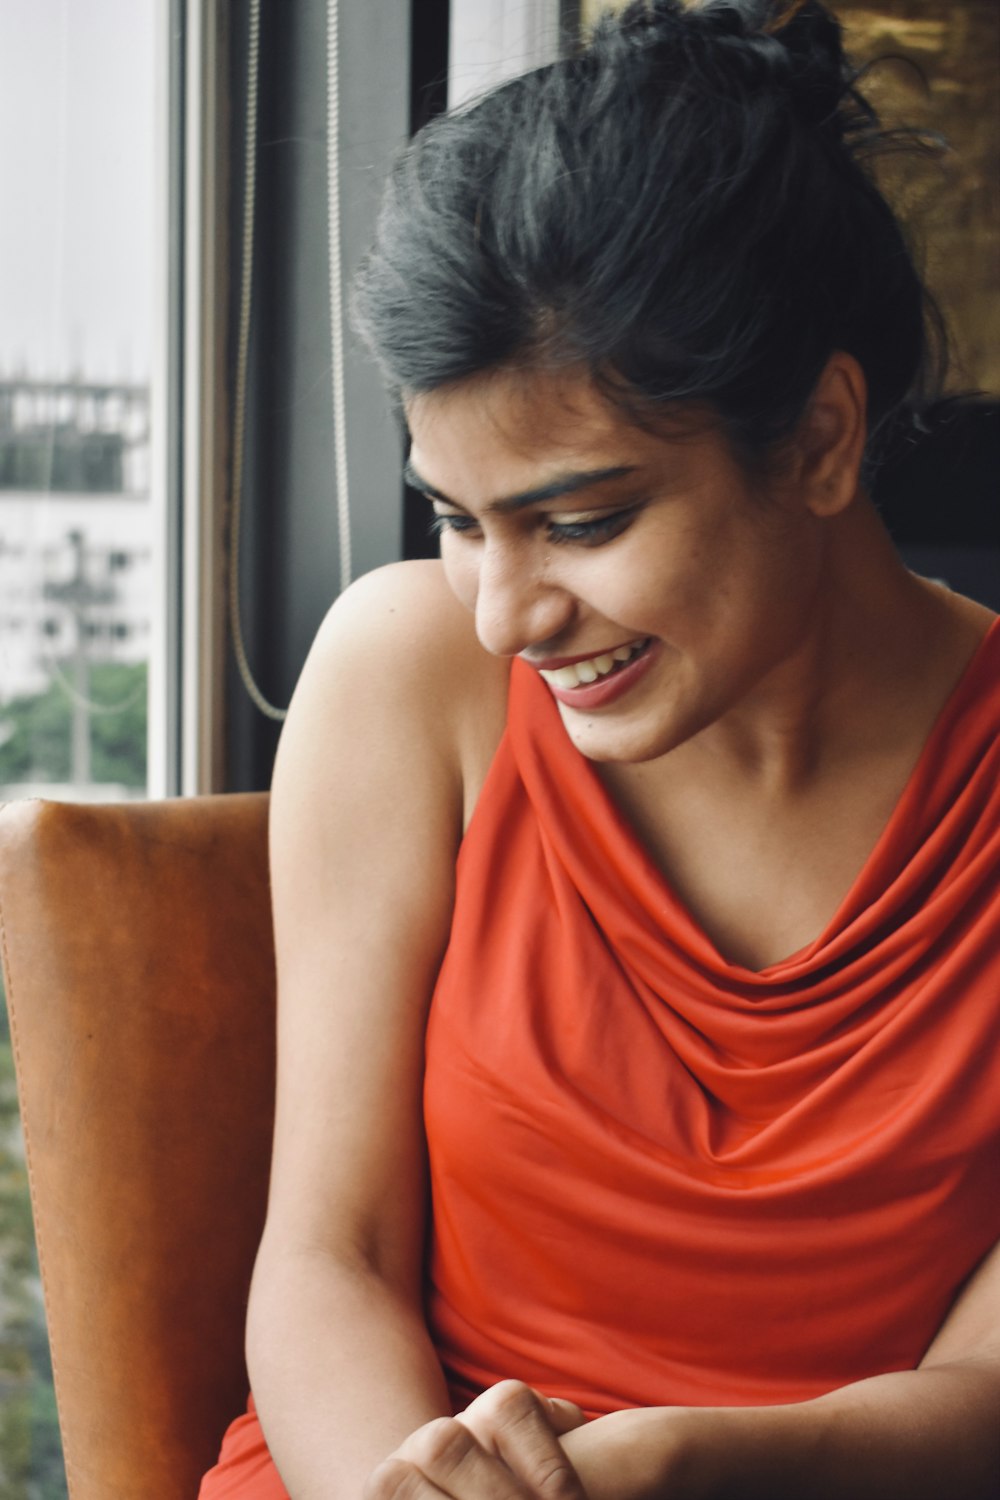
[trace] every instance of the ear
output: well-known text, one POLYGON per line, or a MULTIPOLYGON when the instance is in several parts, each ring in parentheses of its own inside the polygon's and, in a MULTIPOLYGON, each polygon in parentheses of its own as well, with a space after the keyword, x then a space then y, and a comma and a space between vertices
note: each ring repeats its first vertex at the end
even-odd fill
POLYGON ((841 351, 832 354, 817 382, 797 434, 799 461, 798 480, 802 499, 810 511, 818 517, 833 516, 846 509, 859 493, 859 476, 867 435, 866 409, 867 387, 864 373, 854 356, 841 351))

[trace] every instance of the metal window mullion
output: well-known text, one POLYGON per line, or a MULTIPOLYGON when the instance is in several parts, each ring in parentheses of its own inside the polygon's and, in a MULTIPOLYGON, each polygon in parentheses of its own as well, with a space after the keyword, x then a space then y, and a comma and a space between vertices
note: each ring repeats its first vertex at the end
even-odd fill
POLYGON ((174 0, 186 9, 184 115, 182 492, 180 510, 179 598, 182 602, 180 697, 181 749, 180 789, 186 796, 224 790, 224 701, 223 678, 225 643, 223 542, 228 414, 228 400, 224 366, 226 246, 225 172, 221 138, 225 108, 225 8, 216 0, 174 0))
POLYGON ((181 233, 183 146, 183 58, 178 41, 183 38, 183 0, 155 0, 155 182, 163 187, 156 195, 154 216, 154 302, 150 414, 150 496, 153 561, 148 689, 147 790, 151 797, 174 795, 180 790, 180 702, 181 602, 179 597, 180 403, 181 300, 183 293, 181 233))

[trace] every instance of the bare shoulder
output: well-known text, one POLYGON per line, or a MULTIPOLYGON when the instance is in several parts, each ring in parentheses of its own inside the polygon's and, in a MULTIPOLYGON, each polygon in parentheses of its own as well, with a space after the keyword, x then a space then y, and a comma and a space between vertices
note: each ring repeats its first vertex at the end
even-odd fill
POLYGON ((416 1285, 423 1228, 421 1089, 425 1018, 452 920, 455 874, 476 705, 502 701, 491 687, 504 664, 491 662, 476 644, 471 619, 451 596, 439 566, 431 563, 392 566, 362 577, 332 607, 308 656, 284 726, 273 778, 270 821, 271 880, 278 982, 278 1088, 268 1241, 281 1254, 293 1247, 321 1245, 354 1255, 358 1244, 379 1245, 378 1264, 395 1266, 399 1284, 416 1285))
POLYGON ((460 605, 449 587, 440 562, 430 560, 393 563, 374 570, 357 579, 333 604, 320 631, 319 641, 357 634, 357 645, 370 652, 391 651, 395 661, 401 649, 411 666, 418 657, 425 671, 446 679, 445 662, 455 656, 487 657, 476 638, 471 614, 460 605))
POLYGON ((348 716, 354 737, 388 748, 394 741, 404 749, 414 770, 413 758, 431 759, 456 781, 468 812, 504 728, 509 663, 489 655, 477 641, 472 615, 454 598, 439 561, 393 563, 362 576, 333 604, 320 629, 296 691, 283 744, 298 739, 302 728, 311 740, 327 731, 340 733, 348 716))
POLYGON ((979 602, 953 591, 943 583, 922 579, 920 583, 933 610, 931 644, 920 663, 920 680, 930 692, 934 717, 954 690, 997 618, 994 612, 979 602))
POLYGON ((950 610, 960 629, 964 630, 966 637, 974 646, 981 641, 998 617, 994 611, 981 603, 967 596, 948 590, 945 595, 950 605, 950 610))

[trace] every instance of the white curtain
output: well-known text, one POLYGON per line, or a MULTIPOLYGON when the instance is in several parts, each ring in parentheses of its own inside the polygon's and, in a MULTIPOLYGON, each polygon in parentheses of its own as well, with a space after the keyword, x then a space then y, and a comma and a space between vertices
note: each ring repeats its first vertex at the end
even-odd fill
POLYGON ((449 81, 449 108, 454 106, 508 78, 555 59, 559 53, 559 0, 452 0, 449 81))

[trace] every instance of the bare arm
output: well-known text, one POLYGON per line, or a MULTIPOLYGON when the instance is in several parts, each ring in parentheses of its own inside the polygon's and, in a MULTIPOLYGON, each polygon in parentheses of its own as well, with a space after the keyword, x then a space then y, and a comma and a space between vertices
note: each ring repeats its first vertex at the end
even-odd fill
POLYGON ((454 858, 461 827, 460 714, 452 685, 460 672, 468 627, 432 565, 408 565, 367 577, 337 604, 311 653, 282 738, 273 788, 271 850, 279 989, 277 1118, 268 1219, 254 1275, 248 1319, 248 1364, 264 1433, 293 1500, 355 1500, 372 1468, 416 1427, 449 1410, 444 1382, 421 1316, 421 1268, 426 1192, 421 1107, 424 1028, 427 1006, 449 929, 454 858))
POLYGON ((569 1434, 562 1442, 592 1500, 730 1500, 802 1500, 884 1500, 888 1496, 919 1500, 990 1500, 1000 1492, 1000 1245, 985 1260, 960 1297, 918 1369, 876 1376, 800 1404, 765 1408, 658 1408, 614 1414, 569 1434))

